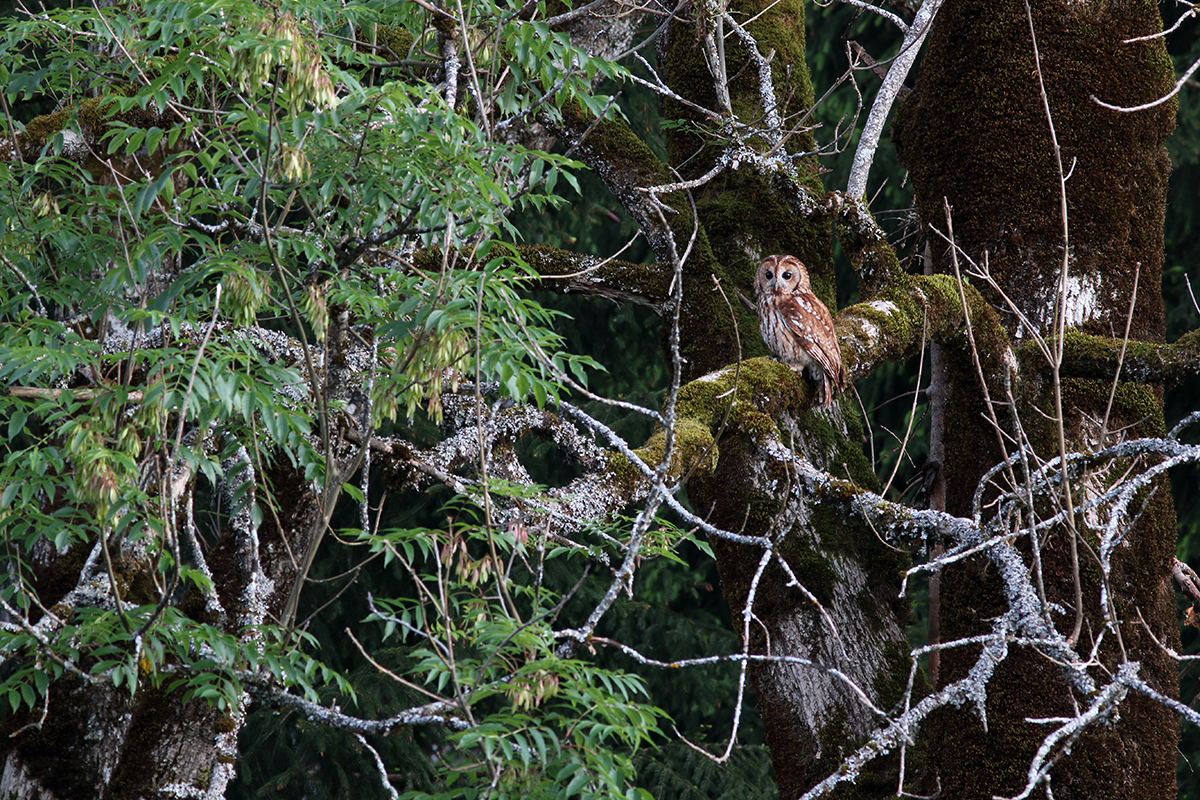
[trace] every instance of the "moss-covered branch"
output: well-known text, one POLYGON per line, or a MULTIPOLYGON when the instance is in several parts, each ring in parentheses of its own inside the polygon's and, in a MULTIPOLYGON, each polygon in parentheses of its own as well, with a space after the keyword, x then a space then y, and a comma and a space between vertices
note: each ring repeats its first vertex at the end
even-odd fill
POLYGON ((639 264, 617 260, 609 261, 564 250, 537 245, 517 247, 522 256, 543 278, 540 289, 565 293, 575 293, 601 297, 618 302, 629 302, 648 306, 660 315, 666 314, 668 305, 669 274, 653 265, 639 264))
MULTIPOLYGON (((851 379, 865 377, 881 363, 900 361, 915 354, 930 341, 959 346, 967 346, 962 303, 955 279, 946 275, 918 276, 899 273, 871 300, 845 308, 836 315, 835 322, 845 367, 851 379)), ((972 333, 986 369, 988 365, 999 366, 998 358, 1010 347, 1007 336, 993 311, 973 287, 964 284, 964 293, 970 313, 972 333)))
POLYGON ((167 129, 180 123, 181 117, 174 108, 162 113, 136 107, 120 112, 104 98, 84 98, 77 103, 48 114, 35 117, 26 124, 23 130, 0 135, 0 161, 36 161, 42 148, 56 135, 62 135, 61 156, 81 164, 98 182, 120 174, 151 169, 156 175, 163 158, 144 157, 137 164, 141 169, 132 171, 129 165, 134 159, 116 154, 104 158, 99 155, 109 151, 102 141, 105 134, 117 126, 125 125, 145 129, 156 127, 167 129))
MULTIPOLYGON (((1123 346, 1122 340, 1085 334, 1071 329, 1065 336, 1062 372, 1065 377, 1072 377, 1111 380, 1119 367, 1122 379, 1142 383, 1161 383, 1170 388, 1185 379, 1200 374, 1200 330, 1192 331, 1170 344, 1136 341, 1130 341, 1123 346)), ((1034 363, 1042 359, 1032 358, 1029 362, 1034 363)), ((1031 342, 1025 349, 1035 346, 1031 342)))

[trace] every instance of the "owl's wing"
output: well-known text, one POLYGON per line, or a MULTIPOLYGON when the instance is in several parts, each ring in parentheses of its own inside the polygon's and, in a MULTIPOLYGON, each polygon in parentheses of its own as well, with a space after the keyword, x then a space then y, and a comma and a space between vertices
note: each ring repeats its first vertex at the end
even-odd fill
POLYGON ((821 366, 825 374, 839 391, 845 390, 846 376, 842 365, 831 314, 823 303, 811 293, 801 291, 788 297, 778 306, 787 327, 801 342, 808 355, 821 366))

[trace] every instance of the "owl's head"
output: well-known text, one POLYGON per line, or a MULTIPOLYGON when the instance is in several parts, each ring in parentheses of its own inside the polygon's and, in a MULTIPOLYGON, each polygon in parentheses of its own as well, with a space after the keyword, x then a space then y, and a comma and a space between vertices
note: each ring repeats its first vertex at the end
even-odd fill
POLYGON ((789 255, 771 255, 762 260, 758 269, 755 281, 755 291, 757 296, 768 294, 793 294, 800 291, 811 292, 810 278, 804 265, 797 257, 789 255))

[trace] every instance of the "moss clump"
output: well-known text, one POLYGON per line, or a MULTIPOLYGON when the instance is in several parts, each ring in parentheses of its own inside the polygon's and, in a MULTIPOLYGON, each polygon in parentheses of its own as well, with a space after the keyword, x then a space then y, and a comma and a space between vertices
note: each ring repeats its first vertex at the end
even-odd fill
POLYGON ((408 58, 414 42, 413 36, 403 27, 380 24, 375 27, 374 36, 372 40, 371 31, 360 29, 358 34, 361 39, 368 42, 374 41, 378 45, 386 46, 396 57, 401 59, 408 58))
POLYGON ((608 457, 606 470, 609 480, 613 482, 620 493, 625 496, 632 496, 637 482, 643 478, 642 473, 621 453, 611 453, 608 457))
MULTIPOLYGON (((1153 437, 1163 437, 1166 432, 1161 393, 1152 386, 1123 381, 1118 383, 1113 399, 1113 409, 1118 419, 1128 421, 1124 424, 1137 424, 1137 429, 1131 433, 1136 436, 1153 437)), ((1112 382, 1081 379, 1063 379, 1062 384, 1063 408, 1106 408, 1112 382)))
POLYGON ((71 118, 73 111, 69 108, 65 108, 51 114, 36 117, 27 124, 19 138, 24 150, 27 146, 33 151, 43 146, 51 135, 60 131, 67 125, 71 118))
MULTIPOLYGON (((694 418, 682 416, 677 422, 674 431, 674 444, 671 463, 667 473, 677 479, 685 473, 698 470, 709 471, 715 467, 718 455, 712 434, 707 425, 694 418)), ((634 452, 644 461, 652 466, 660 464, 664 457, 666 440, 665 433, 660 430, 651 436, 645 445, 634 452)))

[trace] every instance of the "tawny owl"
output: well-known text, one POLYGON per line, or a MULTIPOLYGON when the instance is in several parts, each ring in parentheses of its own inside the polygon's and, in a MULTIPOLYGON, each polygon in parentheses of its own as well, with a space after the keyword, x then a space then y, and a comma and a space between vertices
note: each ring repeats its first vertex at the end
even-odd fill
POLYGON ((770 351, 781 361, 798 371, 806 370, 811 377, 823 383, 822 408, 829 408, 832 402, 832 387, 844 391, 846 379, 830 312, 812 292, 808 273, 801 260, 789 255, 772 255, 762 261, 756 274, 755 287, 761 334, 770 351))

